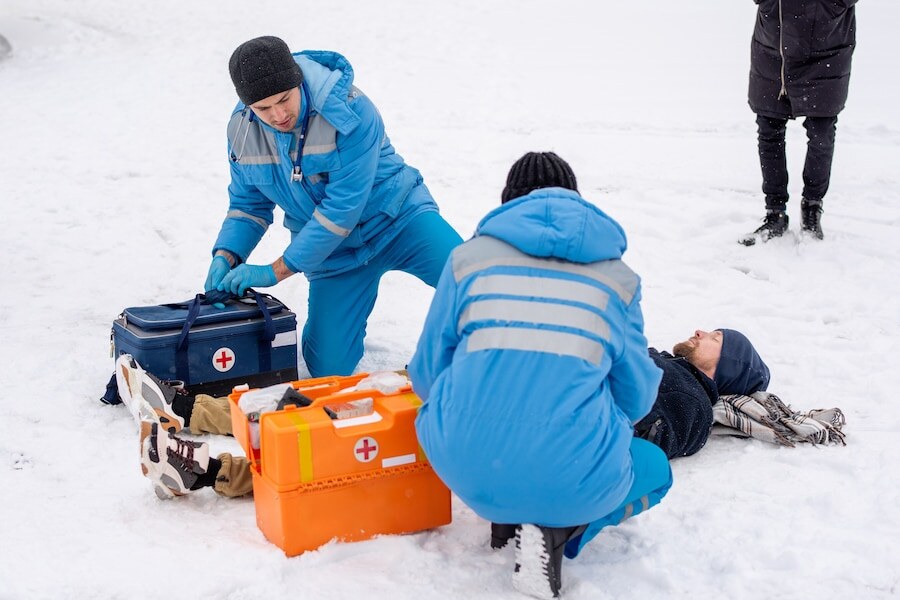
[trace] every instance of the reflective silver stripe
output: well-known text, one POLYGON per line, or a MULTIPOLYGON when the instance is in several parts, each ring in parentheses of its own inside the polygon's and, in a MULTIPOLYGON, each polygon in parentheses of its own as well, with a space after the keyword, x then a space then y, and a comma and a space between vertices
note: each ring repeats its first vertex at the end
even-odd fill
POLYGON ((459 282, 468 275, 493 267, 526 267, 551 270, 587 277, 599 282, 615 291, 625 304, 630 304, 637 289, 639 280, 636 274, 620 260, 613 259, 586 264, 579 264, 548 258, 537 258, 524 253, 510 245, 490 236, 479 236, 458 247, 453 253, 453 269, 455 280, 459 282))
POLYGON ((310 120, 309 128, 306 137, 303 150, 303 155, 322 154, 336 150, 336 129, 323 117, 319 114, 315 114, 310 120))
POLYGON ((602 310, 607 307, 609 296, 606 292, 590 285, 576 281, 553 278, 509 275, 486 275, 475 280, 469 289, 469 295, 502 294, 548 298, 577 302, 593 306, 602 310))
MULTIPOLYGON (((609 273, 600 272, 596 267, 571 263, 552 259, 541 259, 524 255, 520 257, 509 257, 487 258, 473 264, 469 265, 467 269, 456 271, 457 281, 472 273, 496 266, 526 267, 553 270, 591 278, 605 285, 615 291, 625 304, 629 304, 633 298, 637 280, 629 268, 619 261, 603 261, 610 263, 608 267, 609 273), (624 287, 630 283, 626 281, 620 282, 629 273, 634 279, 634 286, 624 287)), ((602 263, 591 263, 597 265, 602 263)))
POLYGON ((635 507, 638 501, 641 503, 641 512, 645 512, 650 508, 649 497, 646 495, 640 498, 640 499, 628 504, 625 509, 622 519, 621 518, 620 523, 626 520, 635 514, 635 507))
POLYGON ((337 225, 322 214, 317 207, 314 211, 312 216, 326 229, 332 233, 341 237, 347 237, 351 231, 350 229, 343 228, 337 225))
POLYGON ((264 230, 268 228, 269 224, 266 220, 263 219, 239 210, 231 210, 227 212, 226 218, 236 218, 249 220, 254 222, 264 229, 264 230))
POLYGON ((520 322, 536 324, 545 324, 572 328, 586 331, 606 340, 610 339, 609 325, 598 315, 587 309, 567 305, 521 300, 495 299, 493 300, 482 300, 471 302, 463 312, 458 322, 458 329, 461 333, 466 325, 474 321, 494 320, 504 322, 520 322))
POLYGON ((336 144, 332 143, 333 144, 319 145, 304 145, 304 156, 308 155, 317 154, 324 154, 328 152, 332 151, 336 149, 336 144))
MULTIPOLYGON (((251 122, 240 113, 236 113, 230 120, 228 128, 228 138, 233 152, 241 165, 260 165, 281 163, 281 159, 274 133, 262 127, 257 119, 251 122)), ((303 149, 303 156, 329 153, 336 150, 336 141, 337 131, 321 114, 316 114, 311 118, 303 149)), ((296 149, 290 153, 292 161, 296 156, 296 149)))
POLYGON ((540 329, 508 327, 487 327, 475 331, 469 336, 467 348, 469 352, 492 349, 503 349, 542 352, 579 358, 598 365, 604 356, 604 349, 602 344, 577 334, 540 329))
POLYGON ((246 155, 241 156, 238 162, 242 165, 257 165, 276 164, 280 162, 278 157, 273 155, 259 156, 250 156, 246 155))

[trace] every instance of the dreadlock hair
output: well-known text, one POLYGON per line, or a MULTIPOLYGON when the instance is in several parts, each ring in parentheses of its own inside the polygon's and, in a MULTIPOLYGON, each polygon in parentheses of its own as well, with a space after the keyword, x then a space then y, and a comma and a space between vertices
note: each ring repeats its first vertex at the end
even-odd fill
POLYGON ((577 183, 575 175, 568 163, 553 152, 528 152, 513 164, 508 174, 506 184, 501 194, 501 203, 526 195, 534 190, 549 187, 560 187, 572 190, 577 192, 577 183))

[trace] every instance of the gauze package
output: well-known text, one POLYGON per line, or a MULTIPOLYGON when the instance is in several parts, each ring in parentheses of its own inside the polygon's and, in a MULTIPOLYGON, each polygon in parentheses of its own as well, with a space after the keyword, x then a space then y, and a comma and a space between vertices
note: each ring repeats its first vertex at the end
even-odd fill
POLYGON ((259 449, 260 445, 259 428, 259 418, 262 413, 275 411, 279 402, 288 390, 293 388, 290 383, 283 383, 249 391, 242 394, 238 402, 238 406, 247 417, 250 424, 250 430, 251 444, 254 449, 259 449))

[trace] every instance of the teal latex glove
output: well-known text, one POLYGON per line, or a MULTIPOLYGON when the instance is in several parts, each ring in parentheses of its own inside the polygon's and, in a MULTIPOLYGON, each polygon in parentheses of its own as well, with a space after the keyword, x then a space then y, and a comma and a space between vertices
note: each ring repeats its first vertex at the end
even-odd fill
POLYGON ((252 287, 267 287, 275 285, 277 281, 274 271, 271 265, 257 265, 241 264, 228 272, 218 285, 216 289, 220 291, 228 291, 238 296, 243 296, 247 288, 252 287))
POLYGON ((231 269, 231 267, 227 259, 220 255, 214 257, 210 265, 207 277, 204 286, 204 291, 208 292, 217 288, 225 276, 231 269))

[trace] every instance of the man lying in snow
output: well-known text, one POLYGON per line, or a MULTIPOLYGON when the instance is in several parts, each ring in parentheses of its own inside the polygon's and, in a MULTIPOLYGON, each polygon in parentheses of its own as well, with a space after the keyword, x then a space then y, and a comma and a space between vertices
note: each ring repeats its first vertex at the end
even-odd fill
POLYGON ((771 443, 788 446, 803 442, 816 444, 845 443, 841 428, 846 421, 839 408, 819 409, 802 412, 794 411, 777 396, 767 391, 770 375, 768 368, 746 336, 732 329, 717 329, 710 332, 697 330, 691 338, 675 345, 671 354, 649 348, 650 357, 664 372, 655 402, 649 414, 635 425, 635 435, 659 445, 670 459, 694 454, 704 446, 711 434, 750 437, 771 443))
MULTIPOLYGON (((766 389, 768 369, 743 334, 733 330, 721 329, 708 332, 699 330, 689 339, 674 346, 672 354, 649 348, 649 355, 663 373, 654 404, 648 414, 635 425, 635 435, 657 444, 670 458, 692 455, 705 445, 714 422, 713 406, 719 398, 718 390, 747 396, 766 389)), ((232 435, 230 409, 227 398, 183 393, 146 371, 129 355, 121 355, 117 361, 116 372, 119 394, 131 411, 137 414, 140 402, 147 402, 144 418, 156 422, 158 433, 153 434, 150 446, 164 448, 170 435, 187 428, 194 434, 232 435)), ((201 464, 204 474, 185 487, 184 479, 169 478, 169 491, 177 494, 186 493, 206 483, 225 495, 234 496, 251 492, 249 471, 245 459, 224 453, 217 458, 201 464), (222 477, 216 476, 223 466, 222 477)), ((195 457, 208 456, 205 442, 194 447, 195 457)), ((149 426, 143 438, 150 438, 149 426)), ((736 426, 730 433, 739 434, 736 426)), ((172 494, 163 490, 164 497, 172 494)))
POLYGON ((646 416, 635 425, 635 435, 661 447, 669 459, 694 454, 705 445, 713 425, 713 406, 721 395, 736 394, 747 395, 766 390, 770 379, 769 369, 745 335, 733 329, 717 329, 709 332, 698 329, 692 337, 675 345, 671 354, 649 348, 650 357, 664 373, 654 405, 646 416))
MULTIPOLYGON (((844 414, 837 408, 798 412, 792 410, 773 394, 766 392, 769 375, 764 363, 743 334, 727 328, 710 332, 699 330, 689 339, 674 346, 672 354, 649 348, 650 356, 663 373, 655 401, 649 413, 635 425, 635 435, 658 445, 670 459, 694 454, 704 446, 712 434, 748 437, 787 446, 800 442, 823 443, 843 443, 844 414), (744 364, 733 377, 726 377, 727 365, 718 370, 723 352, 732 366, 744 364), (746 362, 742 363, 738 349, 743 349, 746 362)), ((135 410, 134 396, 142 389, 142 399, 148 403, 150 418, 157 423, 158 431, 147 445, 148 455, 150 447, 178 446, 174 433, 188 427, 192 433, 232 435, 228 398, 182 393, 144 370, 129 354, 118 358, 116 369, 119 394, 131 410, 135 410)), ((249 468, 245 458, 223 453, 216 458, 202 459, 195 467, 204 473, 183 472, 178 478, 169 477, 159 491, 166 498, 208 485, 225 496, 239 496, 252 492, 249 468)), ((193 446, 196 458, 210 457, 206 442, 193 446)), ((150 439, 149 425, 143 439, 150 439)))

